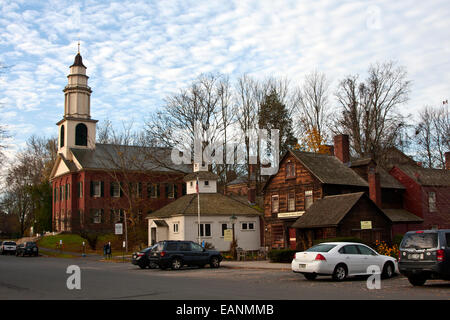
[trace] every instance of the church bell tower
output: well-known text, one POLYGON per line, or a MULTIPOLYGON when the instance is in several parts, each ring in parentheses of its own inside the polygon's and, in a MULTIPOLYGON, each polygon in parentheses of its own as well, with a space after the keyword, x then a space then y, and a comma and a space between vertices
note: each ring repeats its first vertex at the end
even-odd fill
POLYGON ((60 153, 68 160, 73 160, 69 148, 88 149, 95 149, 96 126, 97 120, 91 119, 90 112, 90 98, 92 91, 88 84, 88 77, 86 74, 86 68, 83 64, 79 49, 74 61, 70 67, 70 71, 68 77, 68 83, 63 91, 65 95, 64 108, 64 118, 57 123, 59 129, 58 148, 58 153, 60 153))

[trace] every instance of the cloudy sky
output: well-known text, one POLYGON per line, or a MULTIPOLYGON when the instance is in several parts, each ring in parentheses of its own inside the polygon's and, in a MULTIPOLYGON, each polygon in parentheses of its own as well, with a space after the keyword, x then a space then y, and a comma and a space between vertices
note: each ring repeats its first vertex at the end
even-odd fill
POLYGON ((404 107, 404 112, 415 112, 425 105, 437 105, 450 96, 450 5, 448 0, 406 1, 345 1, 319 0, 270 1, 258 0, 156 1, 146 0, 94 1, 0 0, 0 63, 8 67, 0 78, 0 123, 6 124, 12 137, 8 142, 11 152, 21 147, 30 135, 51 136, 57 134, 56 122, 62 118, 64 95, 62 91, 67 82, 67 75, 77 50, 77 41, 81 39, 81 51, 93 93, 91 99, 92 118, 102 121, 107 118, 116 126, 123 121, 133 120, 137 127, 142 126, 144 117, 161 107, 164 97, 182 88, 201 73, 216 72, 227 74, 233 79, 245 73, 261 78, 269 76, 285 76, 294 84, 300 82, 304 75, 314 70, 325 72, 333 87, 338 80, 349 74, 360 74, 363 78, 370 63, 393 60, 406 67, 409 79, 413 82, 410 100, 404 107))

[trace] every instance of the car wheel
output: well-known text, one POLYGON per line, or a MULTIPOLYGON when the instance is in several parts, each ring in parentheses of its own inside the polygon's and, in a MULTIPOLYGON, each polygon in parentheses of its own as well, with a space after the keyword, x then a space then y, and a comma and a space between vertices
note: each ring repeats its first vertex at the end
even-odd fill
POLYGON ((394 274, 394 267, 392 263, 388 262, 384 265, 382 273, 382 278, 387 279, 391 278, 394 274))
POLYGON ((313 273, 307 273, 303 274, 306 279, 309 280, 315 280, 317 276, 317 274, 313 273))
POLYGON ((182 262, 180 258, 173 258, 171 264, 171 269, 174 270, 179 270, 182 266, 182 262))
POLYGON ((332 275, 332 278, 337 281, 343 281, 347 276, 347 269, 345 265, 341 264, 340 264, 336 266, 332 275))
POLYGON ((219 268, 220 266, 220 261, 218 257, 212 257, 210 261, 210 267, 213 268, 219 268))
POLYGON ((414 286, 420 286, 424 285, 427 279, 425 277, 421 276, 415 276, 413 277, 408 277, 409 282, 414 286))

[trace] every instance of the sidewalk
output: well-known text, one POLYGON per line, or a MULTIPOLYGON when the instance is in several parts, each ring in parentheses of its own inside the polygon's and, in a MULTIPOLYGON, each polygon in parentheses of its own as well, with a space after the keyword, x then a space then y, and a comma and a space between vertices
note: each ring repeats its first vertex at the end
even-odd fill
POLYGON ((220 265, 224 268, 237 269, 249 269, 272 270, 281 270, 285 271, 287 270, 291 271, 291 263, 272 263, 268 260, 262 261, 227 261, 223 260, 220 265))

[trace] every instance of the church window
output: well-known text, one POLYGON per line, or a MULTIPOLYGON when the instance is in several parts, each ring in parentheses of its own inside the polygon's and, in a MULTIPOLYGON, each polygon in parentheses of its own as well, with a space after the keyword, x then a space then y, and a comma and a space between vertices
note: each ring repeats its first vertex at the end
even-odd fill
POLYGON ((62 125, 60 131, 60 148, 64 147, 64 142, 65 136, 64 125, 62 125))
POLYGON ((87 136, 88 134, 86 125, 82 123, 80 123, 76 126, 75 131, 75 144, 79 146, 87 146, 87 136))

